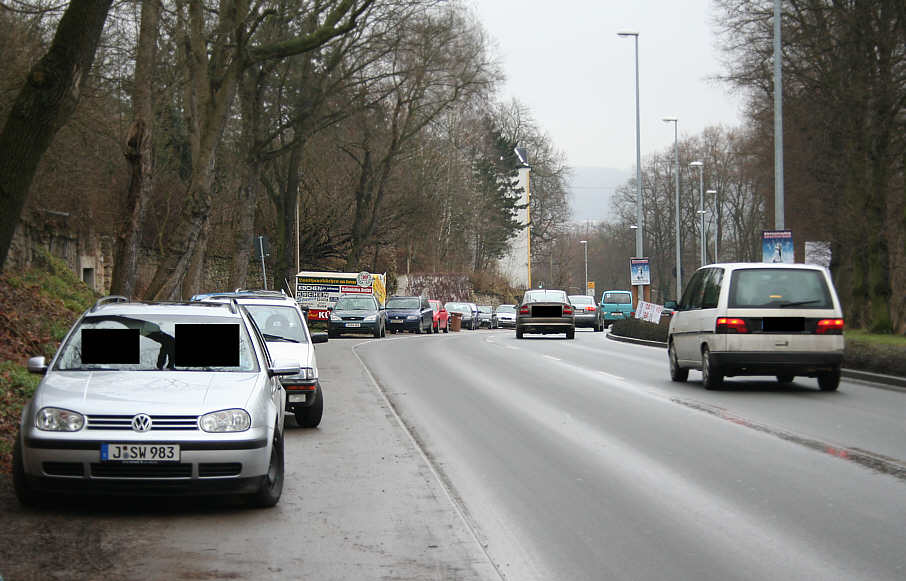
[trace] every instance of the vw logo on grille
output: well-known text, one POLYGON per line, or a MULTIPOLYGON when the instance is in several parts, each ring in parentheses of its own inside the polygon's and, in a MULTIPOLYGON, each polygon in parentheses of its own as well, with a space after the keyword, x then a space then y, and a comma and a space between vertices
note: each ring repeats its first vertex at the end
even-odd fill
POLYGON ((150 430, 152 426, 152 420, 150 416, 146 414, 139 414, 133 417, 132 424, 132 429, 137 432, 146 432, 150 430))

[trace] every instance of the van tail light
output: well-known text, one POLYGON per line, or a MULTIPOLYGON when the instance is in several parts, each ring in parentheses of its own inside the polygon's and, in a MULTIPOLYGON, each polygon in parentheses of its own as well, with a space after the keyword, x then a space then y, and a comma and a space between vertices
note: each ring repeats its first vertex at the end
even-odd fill
POLYGON ((522 305, 519 310, 519 314, 525 315, 530 314, 530 310, 529 306, 525 305, 522 305))
POLYGON ((816 330, 817 334, 842 334, 844 327, 844 319, 823 319, 818 321, 816 330))
POLYGON ((570 305, 564 305, 562 308, 562 314, 565 315, 572 315, 573 313, 573 307, 570 305))
POLYGON ((716 321, 716 325, 715 332, 718 334, 744 334, 749 332, 745 320, 740 318, 719 317, 716 321))

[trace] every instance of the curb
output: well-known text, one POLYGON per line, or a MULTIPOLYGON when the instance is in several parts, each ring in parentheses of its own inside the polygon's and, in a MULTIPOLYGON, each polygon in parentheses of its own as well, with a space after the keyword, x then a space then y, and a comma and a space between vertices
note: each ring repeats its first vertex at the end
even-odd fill
MULTIPOLYGON (((844 368, 841 371, 842 376, 847 378, 899 388, 906 390, 906 377, 894 376, 844 368)), ((623 336, 615 335, 608 330, 605 336, 611 340, 647 346, 665 348, 667 347, 666 342, 646 340, 623 336)))

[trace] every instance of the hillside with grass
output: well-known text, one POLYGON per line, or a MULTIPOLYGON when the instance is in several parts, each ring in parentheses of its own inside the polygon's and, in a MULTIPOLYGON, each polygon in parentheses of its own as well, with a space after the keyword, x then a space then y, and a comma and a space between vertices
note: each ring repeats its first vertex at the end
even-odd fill
POLYGON ((60 342, 79 315, 96 301, 97 295, 78 279, 65 263, 45 253, 38 257, 31 268, 23 272, 5 272, 0 278, 0 472, 10 472, 12 445, 16 434, 22 408, 40 381, 40 376, 28 373, 25 366, 29 357, 42 355, 49 358, 53 356, 60 342))

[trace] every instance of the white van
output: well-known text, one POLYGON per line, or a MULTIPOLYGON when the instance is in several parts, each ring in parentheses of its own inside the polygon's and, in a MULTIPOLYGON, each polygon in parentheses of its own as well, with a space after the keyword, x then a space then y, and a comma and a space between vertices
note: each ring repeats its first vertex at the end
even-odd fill
POLYGON ((801 264, 731 263, 709 265, 698 269, 690 281, 671 320, 668 335, 668 352, 671 380, 681 382, 687 381, 689 369, 700 369, 705 389, 718 389, 726 376, 773 375, 781 382, 791 382, 795 376, 816 377, 821 390, 836 390, 839 384, 844 345, 843 329, 844 323, 840 302, 827 269, 821 266, 801 264))

